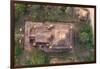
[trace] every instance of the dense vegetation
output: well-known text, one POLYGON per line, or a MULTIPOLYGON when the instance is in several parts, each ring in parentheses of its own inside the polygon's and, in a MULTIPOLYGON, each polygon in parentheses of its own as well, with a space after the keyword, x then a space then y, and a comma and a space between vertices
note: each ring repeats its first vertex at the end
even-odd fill
POLYGON ((15 4, 15 19, 17 22, 20 18, 20 17, 24 15, 25 13, 26 6, 23 4, 15 4))
POLYGON ((93 48, 93 38, 90 37, 94 36, 92 34, 92 29, 89 23, 85 23, 84 25, 83 23, 82 29, 81 27, 79 36, 80 40, 80 44, 81 43, 87 44, 86 45, 88 49, 93 48))
POLYGON ((22 47, 21 48, 22 45, 18 42, 16 42, 15 51, 15 63, 16 65, 19 64, 17 65, 21 64, 25 65, 28 64, 26 65, 35 64, 44 64, 48 63, 49 57, 48 59, 48 55, 40 50, 33 48, 33 51, 30 52, 24 51, 22 47))
POLYGON ((16 64, 20 64, 20 60, 19 59, 22 54, 23 51, 20 46, 22 45, 18 42, 15 42, 15 46, 16 44, 15 49, 15 62, 16 64))
POLYGON ((62 6, 58 6, 44 5, 37 5, 33 4, 35 5, 21 4, 16 4, 15 9, 16 7, 15 12, 16 17, 15 15, 16 18, 15 18, 17 22, 20 18, 20 17, 25 16, 30 20, 31 19, 33 21, 65 21, 65 22, 70 19, 76 19, 76 17, 75 17, 73 9, 72 8, 74 7, 70 8, 72 7, 62 6))
POLYGON ((27 59, 26 57, 23 63, 24 64, 30 65, 31 64, 35 64, 33 65, 38 64, 44 64, 48 63, 48 58, 47 54, 46 54, 40 50, 36 49, 32 49, 34 50, 30 52, 24 52, 25 54, 23 55, 28 57, 27 59))

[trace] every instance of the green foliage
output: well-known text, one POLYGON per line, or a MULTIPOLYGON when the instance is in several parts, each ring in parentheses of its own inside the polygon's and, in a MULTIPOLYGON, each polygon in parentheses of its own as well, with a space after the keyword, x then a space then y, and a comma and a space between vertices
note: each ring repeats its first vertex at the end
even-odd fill
POLYGON ((94 56, 91 54, 87 57, 87 61, 94 61, 94 56))
POLYGON ((24 64, 29 65, 33 64, 31 60, 26 60, 28 61, 24 61, 24 64))
POLYGON ((22 54, 22 50, 21 45, 18 41, 15 41, 15 53, 14 51, 15 55, 14 58, 15 56, 15 64, 20 64, 20 60, 19 59, 22 54))
POLYGON ((84 32, 83 32, 81 33, 80 34, 80 40, 83 42, 87 42, 89 40, 88 37, 88 33, 84 32))
POLYGON ((49 58, 47 54, 38 49, 34 48, 33 50, 29 52, 30 51, 24 51, 24 53, 23 53, 25 57, 23 57, 24 60, 22 62, 23 64, 28 65, 33 65, 37 64, 35 65, 40 64, 48 64, 49 62, 49 58))
POLYGON ((15 20, 18 21, 20 17, 24 15, 25 14, 26 6, 25 4, 16 4, 15 9, 15 20))
POLYGON ((21 64, 21 62, 24 64, 30 65, 33 64, 45 64, 49 63, 49 60, 47 54, 43 52, 42 51, 37 49, 33 49, 33 50, 34 51, 30 52, 23 53, 23 51, 20 46, 21 46, 21 44, 17 42, 16 41, 15 52, 15 64, 21 64), (18 59, 22 57, 22 55, 29 57, 29 59, 23 58, 23 60, 18 59), (24 59, 24 63, 23 61, 24 59), (26 60, 25 61, 25 59, 26 59, 26 60))
POLYGON ((42 9, 40 5, 32 5, 32 16, 31 14, 33 21, 44 21, 45 19, 45 15, 46 15, 45 11, 43 7, 42 6, 42 9))
POLYGON ((47 55, 43 52, 39 50, 36 49, 36 50, 31 53, 31 60, 33 64, 45 64, 49 62, 47 61, 48 59, 47 55))
MULTIPOLYGON (((69 11, 66 13, 67 9, 67 6, 48 6, 48 7, 44 5, 32 5, 32 6, 31 10, 30 15, 32 19, 32 21, 67 21, 69 16, 69 14, 66 14, 69 13, 69 11), (50 7, 51 7, 51 8, 50 9, 50 7)), ((70 18, 71 18, 71 17, 70 16, 70 18)), ((75 18, 74 17, 74 19, 75 19, 75 18)))
POLYGON ((21 55, 22 54, 22 50, 20 46, 21 46, 21 44, 17 42, 15 45, 16 45, 15 48, 15 55, 16 57, 21 55))
POLYGON ((79 39, 81 43, 85 44, 88 49, 91 48, 93 48, 93 40, 92 29, 89 23, 84 23, 81 28, 80 31, 79 35, 79 39))

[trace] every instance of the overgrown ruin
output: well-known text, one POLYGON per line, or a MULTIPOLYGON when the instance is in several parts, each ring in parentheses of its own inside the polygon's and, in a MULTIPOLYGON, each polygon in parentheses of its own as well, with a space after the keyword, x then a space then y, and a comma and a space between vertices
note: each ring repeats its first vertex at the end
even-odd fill
POLYGON ((24 46, 25 50, 31 50, 33 46, 34 47, 38 48, 45 52, 59 52, 71 50, 74 46, 75 44, 75 39, 74 41, 75 37, 74 26, 70 23, 62 23, 58 22, 54 23, 46 22, 45 23, 41 22, 31 22, 27 21, 25 24, 25 42, 24 46))

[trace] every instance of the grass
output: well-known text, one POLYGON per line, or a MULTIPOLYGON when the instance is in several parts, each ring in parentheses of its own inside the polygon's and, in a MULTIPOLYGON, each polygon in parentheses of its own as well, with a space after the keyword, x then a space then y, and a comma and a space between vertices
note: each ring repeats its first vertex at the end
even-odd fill
POLYGON ((22 54, 23 51, 21 47, 20 48, 21 44, 17 41, 15 43, 15 64, 20 64, 20 60, 19 59, 22 54))
POLYGON ((93 49, 94 50, 94 45, 93 45, 93 35, 92 35, 92 29, 89 22, 88 23, 85 23, 85 22, 81 24, 81 27, 79 28, 79 35, 78 35, 77 44, 76 45, 77 45, 78 50, 77 50, 77 56, 80 61, 82 60, 82 61, 88 61, 90 62, 94 60, 94 55, 93 55, 93 52, 91 52, 91 49, 93 49), (85 56, 83 56, 83 53, 85 53, 85 56), (88 53, 88 55, 86 55, 88 53), (88 52, 86 53, 86 52, 88 52))
POLYGON ((23 55, 26 56, 24 61, 23 64, 31 65, 44 64, 48 64, 49 60, 48 62, 48 55, 40 50, 39 50, 35 48, 30 52, 24 51, 25 54, 23 55), (27 59, 26 57, 27 57, 29 58, 27 59))
POLYGON ((45 53, 40 50, 36 49, 35 48, 31 54, 31 59, 33 64, 47 64, 48 62, 48 57, 45 53))
POLYGON ((22 53, 22 49, 20 48, 20 44, 18 44, 20 43, 16 44, 15 50, 15 54, 16 56, 20 56, 22 53))
POLYGON ((17 65, 21 64, 19 65, 25 64, 26 65, 30 65, 35 64, 33 65, 38 64, 45 64, 49 63, 48 59, 48 55, 40 50, 35 48, 31 51, 33 52, 24 52, 24 50, 22 50, 21 45, 20 43, 16 42, 15 51, 15 64, 17 65), (27 56, 28 58, 29 59, 26 58, 27 56), (24 58, 24 56, 25 56, 25 57, 24 58))

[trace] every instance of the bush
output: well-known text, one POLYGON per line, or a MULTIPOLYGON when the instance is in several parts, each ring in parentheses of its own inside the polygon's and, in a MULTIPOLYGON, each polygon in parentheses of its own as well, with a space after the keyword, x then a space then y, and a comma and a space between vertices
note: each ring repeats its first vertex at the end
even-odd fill
POLYGON ((92 29, 89 23, 84 23, 80 29, 79 36, 80 43, 85 44, 88 49, 91 48, 93 48, 93 40, 92 29))
POLYGON ((23 51, 21 47, 20 48, 21 44, 20 43, 16 41, 15 44, 15 64, 20 64, 20 60, 19 59, 22 54, 22 50, 23 51))
POLYGON ((45 64, 49 63, 48 56, 47 54, 38 49, 34 48, 31 52, 25 51, 24 57, 25 56, 27 56, 29 58, 25 60, 24 63, 24 64, 31 65, 41 64, 45 64))
POLYGON ((16 4, 15 11, 15 18, 17 22, 23 14, 24 15, 26 8, 25 4, 16 4))
POLYGON ((47 55, 43 52, 41 50, 35 49, 31 54, 31 59, 33 64, 44 64, 48 63, 48 59, 47 55))
POLYGON ((17 42, 15 44, 15 56, 20 56, 22 54, 22 50, 20 46, 21 46, 21 44, 17 42))

